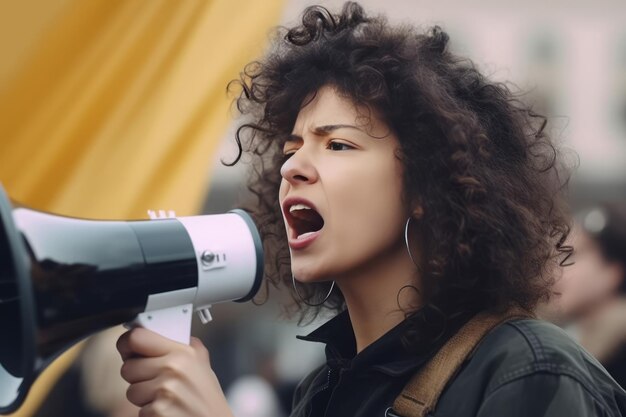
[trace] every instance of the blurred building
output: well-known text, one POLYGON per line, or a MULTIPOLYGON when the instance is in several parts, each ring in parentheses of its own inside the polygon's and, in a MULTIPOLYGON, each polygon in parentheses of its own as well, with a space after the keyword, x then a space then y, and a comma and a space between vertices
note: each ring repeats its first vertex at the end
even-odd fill
MULTIPOLYGON (((448 0, 438 1, 390 0, 383 2, 375 0, 362 0, 361 4, 370 11, 385 13, 392 21, 416 23, 425 28, 432 25, 440 25, 450 34, 452 50, 472 59, 492 79, 511 82, 529 93, 529 98, 539 112, 550 117, 551 132, 562 144, 573 149, 581 160, 573 181, 574 202, 612 197, 618 194, 626 198, 626 3, 620 0, 574 1, 561 0, 550 2, 531 0, 523 2, 507 2, 484 0, 468 2, 448 0)), ((222 195, 231 197, 244 178, 242 169, 239 177, 218 163, 206 208, 223 206, 226 202, 216 203, 222 195)), ((292 0, 287 2, 282 21, 287 25, 295 23, 305 6, 318 2, 292 0)), ((341 7, 343 1, 320 1, 323 5, 336 9, 341 7)), ((224 137, 225 146, 222 155, 229 155, 228 142, 232 141, 232 130, 224 137)))

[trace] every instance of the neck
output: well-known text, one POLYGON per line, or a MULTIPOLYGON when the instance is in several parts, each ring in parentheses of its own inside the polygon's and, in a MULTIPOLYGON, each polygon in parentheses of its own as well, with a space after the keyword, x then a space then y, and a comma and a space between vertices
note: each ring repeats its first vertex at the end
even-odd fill
POLYGON ((403 243, 398 249, 369 263, 359 270, 343 276, 336 282, 343 294, 354 332, 356 341, 356 353, 360 352, 391 329, 404 320, 406 311, 416 309, 421 303, 420 292, 420 278, 417 274, 415 266, 407 254, 403 243))

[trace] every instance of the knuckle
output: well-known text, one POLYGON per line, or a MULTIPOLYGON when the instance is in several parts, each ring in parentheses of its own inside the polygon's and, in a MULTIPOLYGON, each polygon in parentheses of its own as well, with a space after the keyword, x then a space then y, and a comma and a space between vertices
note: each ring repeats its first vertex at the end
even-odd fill
POLYGON ((169 417, 169 415, 168 411, 170 408, 170 403, 165 401, 157 401, 155 404, 155 412, 158 417, 169 417))
POLYGON ((194 357, 196 350, 192 344, 183 346, 182 347, 179 352, 180 355, 186 357, 194 357))
POLYGON ((166 399, 159 399, 151 403, 151 412, 150 416, 153 417, 163 417, 168 416, 168 411, 170 404, 170 402, 166 399))
POLYGON ((164 364, 163 366, 165 373, 171 377, 175 378, 180 377, 184 375, 184 364, 178 357, 173 357, 164 364))
POLYGON ((197 366, 197 361, 195 351, 191 347, 187 346, 186 348, 173 352, 169 355, 168 359, 163 365, 167 371, 171 371, 173 375, 180 376, 186 374, 190 370, 197 366))
POLYGON ((172 400, 175 396, 175 383, 171 380, 167 380, 158 386, 156 390, 155 397, 156 400, 165 400, 163 399, 172 400))

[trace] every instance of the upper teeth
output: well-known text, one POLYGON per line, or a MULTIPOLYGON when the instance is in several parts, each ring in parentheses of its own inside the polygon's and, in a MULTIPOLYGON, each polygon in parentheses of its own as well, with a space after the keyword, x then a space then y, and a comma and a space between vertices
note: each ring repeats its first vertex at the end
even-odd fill
POLYGON ((290 205, 289 212, 292 212, 296 210, 303 210, 310 209, 312 208, 304 204, 299 203, 291 206, 290 205))

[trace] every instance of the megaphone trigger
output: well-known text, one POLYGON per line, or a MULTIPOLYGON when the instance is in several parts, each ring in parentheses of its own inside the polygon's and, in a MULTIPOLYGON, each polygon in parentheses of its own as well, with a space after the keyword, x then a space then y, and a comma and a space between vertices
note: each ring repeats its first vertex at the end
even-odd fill
POLYGON ((198 315, 200 319, 202 324, 206 324, 212 321, 212 316, 210 310, 210 306, 198 310, 198 315))

